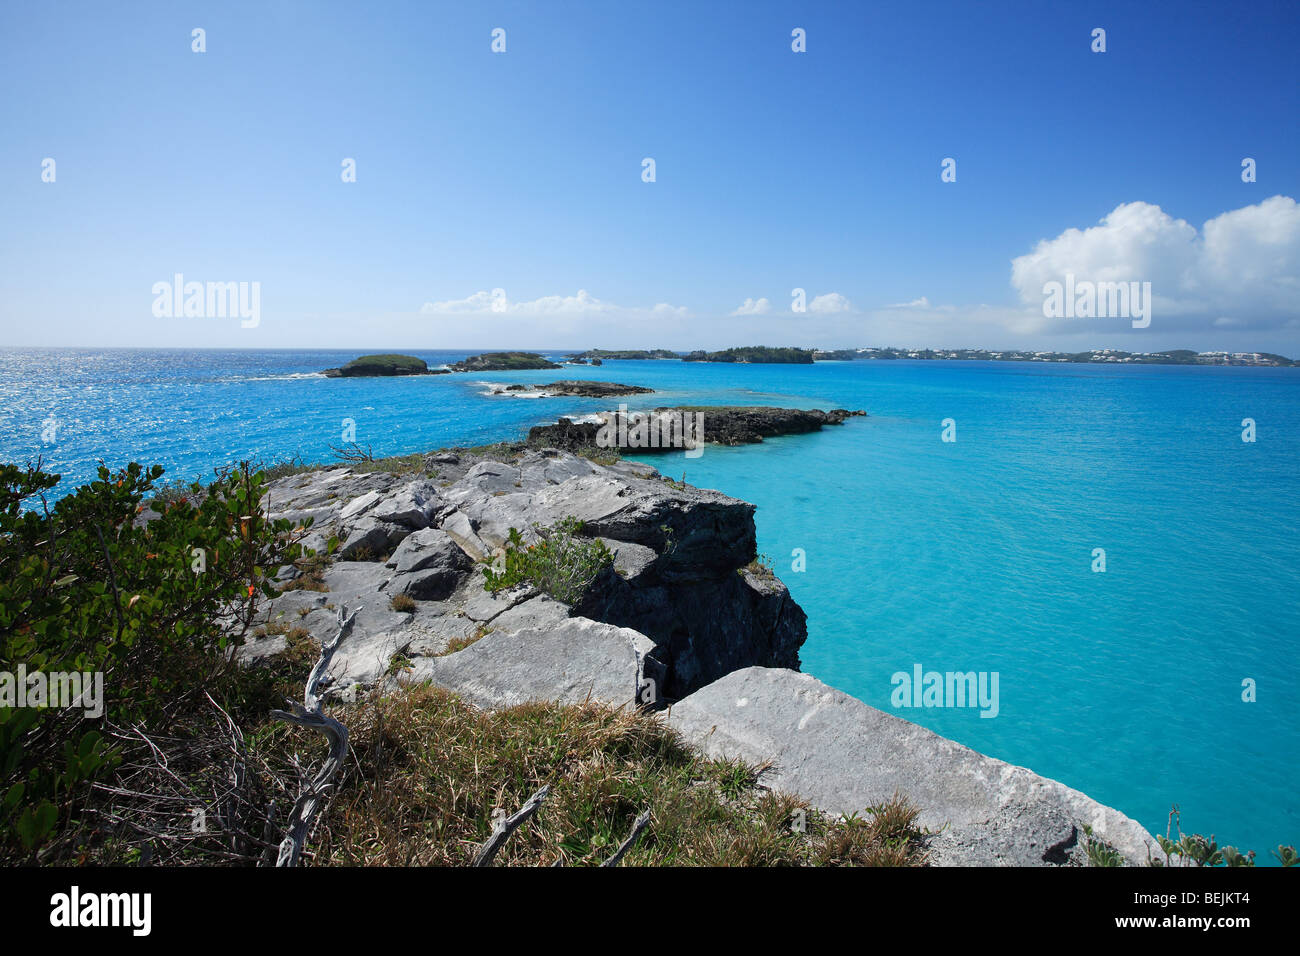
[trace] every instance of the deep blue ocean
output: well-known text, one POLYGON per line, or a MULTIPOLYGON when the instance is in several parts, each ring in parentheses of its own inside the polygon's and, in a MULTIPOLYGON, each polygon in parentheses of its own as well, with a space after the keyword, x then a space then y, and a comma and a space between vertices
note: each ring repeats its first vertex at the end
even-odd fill
MULTIPOLYGON (((646 458, 667 474, 756 503, 759 546, 810 617, 803 669, 846 692, 984 752, 1065 782, 1163 832, 1171 804, 1179 804, 1184 828, 1260 854, 1300 839, 1296 794, 1300 761, 1300 369, 1271 369, 873 361, 792 366, 619 362, 549 371, 333 381, 315 374, 358 353, 302 351, 0 350, 0 460, 21 462, 39 455, 71 485, 93 476, 96 461, 162 463, 172 477, 205 478, 218 465, 241 459, 329 461, 346 419, 355 421, 357 442, 385 455, 521 438, 532 424, 608 408, 608 400, 492 398, 483 383, 590 377, 654 387, 645 405, 688 403, 862 408, 871 416, 820 433, 769 440, 761 445, 646 458), (974 708, 898 708, 891 705, 891 674, 923 669, 999 673, 999 714, 987 720, 974 708), (955 420, 956 442, 941 442, 942 420, 955 420), (1257 441, 1241 441, 1245 418, 1256 421, 1257 441), (1106 573, 1092 571, 1096 548, 1105 550, 1106 573), (1241 699, 1246 679, 1255 681, 1255 702, 1241 699), (795 549, 803 549, 807 570, 793 570, 795 549)), ((435 366, 469 353, 417 352, 435 366)))

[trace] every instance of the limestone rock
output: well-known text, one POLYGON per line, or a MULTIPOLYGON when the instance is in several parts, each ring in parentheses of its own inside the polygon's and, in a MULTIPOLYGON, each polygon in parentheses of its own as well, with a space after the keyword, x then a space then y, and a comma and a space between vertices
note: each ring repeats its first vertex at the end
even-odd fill
POLYGON ((501 708, 538 700, 577 704, 590 699, 617 706, 634 703, 662 680, 662 666, 655 657, 656 645, 641 633, 581 618, 566 618, 560 623, 508 631, 493 631, 465 649, 444 657, 421 658, 402 679, 411 682, 427 681, 456 692, 482 708, 501 708))
POLYGON ((981 754, 926 729, 869 706, 806 675, 783 669, 749 667, 733 672, 672 705, 669 722, 709 754, 775 762, 767 782, 779 790, 795 793, 832 814, 860 812, 901 792, 921 808, 920 825, 940 832, 929 839, 932 862, 939 865, 1045 865, 1083 862, 1083 824, 1091 825, 1096 837, 1114 846, 1133 864, 1144 865, 1155 840, 1139 823, 1075 790, 1023 768, 981 754))

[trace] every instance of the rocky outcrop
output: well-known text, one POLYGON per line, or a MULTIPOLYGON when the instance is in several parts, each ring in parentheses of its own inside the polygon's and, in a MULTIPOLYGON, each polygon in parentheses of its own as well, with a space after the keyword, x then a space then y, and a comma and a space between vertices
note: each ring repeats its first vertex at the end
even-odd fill
MULTIPOLYGON (((603 695, 612 687, 633 688, 650 679, 639 702, 661 707, 736 668, 752 665, 799 667, 798 649, 806 637, 805 616, 780 582, 745 570, 755 556, 754 506, 715 492, 669 482, 648 466, 625 461, 606 467, 553 448, 492 457, 466 452, 443 452, 426 458, 427 473, 418 476, 352 472, 339 468, 291 476, 272 483, 267 498, 271 517, 313 522, 304 545, 320 552, 336 541, 336 560, 323 574, 322 592, 293 584, 294 568, 282 572, 288 588, 262 611, 266 636, 242 649, 251 660, 275 650, 287 629, 301 628, 320 639, 334 628, 333 605, 366 608, 336 654, 327 679, 334 693, 379 682, 396 664, 456 688, 468 686, 462 669, 487 650, 458 659, 456 667, 431 661, 453 643, 491 635, 487 648, 510 649, 538 675, 552 674, 547 640, 508 641, 515 632, 563 624, 564 644, 613 640, 618 648, 635 632, 634 655, 591 649, 621 663, 594 685, 603 695), (577 606, 563 605, 524 585, 498 594, 485 591, 483 564, 505 547, 513 527, 531 544, 540 540, 537 531, 568 518, 583 522, 583 536, 601 539, 615 557, 577 606)), ((501 673, 474 678, 505 700, 513 679, 501 673)), ((583 656, 565 650, 573 680, 583 680, 583 656)), ((539 686, 560 686, 541 677, 539 686)))
POLYGON ((564 380, 549 383, 530 385, 514 384, 494 387, 492 394, 500 394, 512 392, 526 392, 551 397, 584 397, 603 398, 654 393, 652 388, 595 380, 564 380))
POLYGON ((641 453, 673 450, 683 447, 682 442, 656 441, 652 444, 637 438, 636 430, 642 421, 654 422, 653 432, 668 434, 668 423, 686 421, 689 430, 698 421, 706 443, 735 446, 762 442, 764 438, 817 431, 827 425, 842 425, 847 418, 867 415, 861 410, 834 409, 830 411, 789 409, 766 406, 679 406, 657 408, 650 412, 614 411, 600 413, 601 422, 584 421, 562 418, 557 424, 537 426, 529 430, 529 443, 550 445, 572 451, 605 447, 641 453))
POLYGON ((1144 865, 1155 839, 1135 821, 1071 788, 1027 770, 981 754, 912 723, 869 706, 806 675, 789 670, 752 667, 735 671, 672 706, 669 722, 709 754, 774 764, 764 779, 776 789, 796 793, 825 811, 848 814, 887 800, 897 792, 905 794, 921 809, 920 824, 936 832, 928 839, 932 863, 939 865, 1057 865, 1086 863, 1084 825, 1091 826, 1094 836, 1112 845, 1134 865, 1144 865))
POLYGON ((581 617, 561 617, 512 629, 504 625, 465 649, 445 657, 423 658, 397 677, 400 684, 428 681, 456 692, 474 704, 489 710, 540 700, 579 704, 589 699, 617 706, 640 703, 652 704, 652 689, 663 684, 663 666, 657 655, 661 649, 644 634, 581 617))

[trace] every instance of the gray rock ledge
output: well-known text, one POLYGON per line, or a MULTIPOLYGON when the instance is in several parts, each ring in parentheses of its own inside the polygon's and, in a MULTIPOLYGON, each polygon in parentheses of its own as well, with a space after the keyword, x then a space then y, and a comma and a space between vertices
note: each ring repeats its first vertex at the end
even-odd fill
POLYGON ((1084 865, 1083 824, 1091 825, 1095 837, 1115 846, 1132 865, 1144 865, 1156 841, 1140 824, 1078 791, 1017 766, 984 755, 912 723, 869 706, 805 674, 786 669, 751 667, 733 672, 676 703, 670 710, 669 723, 710 755, 774 762, 764 781, 776 789, 797 794, 828 813, 854 813, 889 799, 897 792, 908 796, 920 809, 920 825, 939 832, 929 839, 931 862, 936 865, 1084 865))

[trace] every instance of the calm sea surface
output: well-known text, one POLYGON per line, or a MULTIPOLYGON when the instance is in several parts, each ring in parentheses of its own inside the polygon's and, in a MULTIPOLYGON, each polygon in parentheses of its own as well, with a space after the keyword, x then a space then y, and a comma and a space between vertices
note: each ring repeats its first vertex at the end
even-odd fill
MULTIPOLYGON (((1184 827, 1260 853, 1300 839, 1296 792, 1300 777, 1300 370, 883 361, 802 366, 611 362, 598 369, 333 381, 314 374, 357 353, 302 351, 0 350, 0 461, 22 462, 39 455, 71 485, 93 476, 97 461, 163 463, 171 477, 204 478, 218 465, 241 459, 327 461, 351 418, 358 442, 384 455, 521 438, 532 424, 608 408, 607 400, 488 397, 485 384, 596 378, 654 387, 653 404, 761 404, 865 409, 871 416, 815 434, 774 439, 757 446, 648 458, 665 473, 757 503, 758 544, 810 617, 803 669, 856 697, 980 750, 1061 780, 1163 832, 1171 803, 1180 805, 1184 827), (999 713, 987 720, 974 708, 892 707, 893 673, 927 670, 999 673, 999 713), (956 421, 956 442, 941 442, 941 420, 956 421), (1257 442, 1240 440, 1245 418, 1257 422, 1257 442), (1106 573, 1092 571, 1096 548, 1105 549, 1106 573), (1241 700, 1246 679, 1255 681, 1257 701, 1241 700)), ((464 357, 464 352, 414 352, 434 365, 464 357)))

